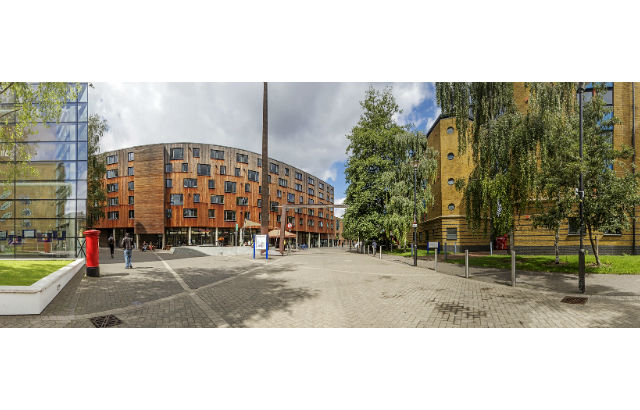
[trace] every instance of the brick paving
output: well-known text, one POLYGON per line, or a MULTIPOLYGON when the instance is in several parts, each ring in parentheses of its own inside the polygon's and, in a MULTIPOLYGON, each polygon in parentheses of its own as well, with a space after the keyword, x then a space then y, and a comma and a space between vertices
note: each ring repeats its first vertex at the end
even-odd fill
POLYGON ((205 256, 197 252, 197 248, 184 248, 172 254, 134 252, 133 269, 125 270, 121 253, 116 253, 116 259, 104 258, 108 253, 102 250, 101 278, 91 278, 77 275, 40 315, 20 316, 0 316, 0 327, 93 327, 90 317, 114 314, 123 322, 117 327, 384 327, 640 327, 640 296, 624 296, 590 295, 586 305, 571 305, 559 302, 566 293, 537 290, 522 286, 513 288, 494 281, 466 279, 455 272, 437 273, 427 267, 433 262, 421 261, 418 268, 409 265, 406 259, 385 256, 382 260, 340 249, 324 248, 298 252, 286 257, 273 256, 270 260, 253 260, 245 256, 205 256))

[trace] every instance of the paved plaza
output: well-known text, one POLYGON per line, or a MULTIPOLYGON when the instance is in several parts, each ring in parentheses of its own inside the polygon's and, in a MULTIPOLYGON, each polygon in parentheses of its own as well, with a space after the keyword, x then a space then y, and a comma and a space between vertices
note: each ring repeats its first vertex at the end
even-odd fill
MULTIPOLYGON (((192 248, 182 247, 172 253, 134 251, 133 269, 124 269, 121 250, 114 259, 109 258, 107 249, 101 249, 101 278, 76 276, 40 315, 20 316, 0 316, 0 327, 95 327, 90 318, 113 314, 122 322, 116 327, 358 327, 640 327, 640 296, 633 294, 589 294, 586 305, 573 305, 560 302, 563 297, 571 294, 569 287, 553 290, 526 285, 527 277, 522 275, 523 286, 513 288, 504 284, 498 274, 493 279, 486 272, 474 271, 471 279, 464 279, 462 267, 439 263, 437 268, 446 271, 436 273, 431 269, 433 262, 421 261, 418 268, 409 265, 410 259, 386 256, 382 259, 350 252, 345 248, 323 248, 296 252, 288 256, 273 256, 268 260, 239 256, 206 256, 192 248)), ((638 282, 640 276, 626 276, 624 280, 638 282)))

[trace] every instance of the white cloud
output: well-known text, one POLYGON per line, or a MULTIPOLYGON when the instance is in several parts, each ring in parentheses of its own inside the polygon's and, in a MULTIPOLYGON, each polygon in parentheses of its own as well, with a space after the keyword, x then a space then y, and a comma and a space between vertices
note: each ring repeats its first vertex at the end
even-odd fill
MULTIPOLYGON (((102 142, 102 149, 107 150, 152 143, 173 142, 199 142, 232 146, 260 152, 262 128, 262 83, 95 83, 95 88, 90 91, 90 111, 106 118, 110 127, 102 142)), ((348 142, 345 137, 356 124, 361 114, 360 103, 370 83, 269 83, 269 155, 320 177, 336 180, 336 169, 331 167, 335 162, 345 160, 348 142)), ((432 98, 433 92, 429 83, 391 83, 398 104, 405 112, 398 117, 401 122, 408 122, 411 110, 426 98, 432 98)), ((387 84, 373 84, 378 89, 387 84)))
MULTIPOLYGON (((337 217, 343 217, 344 214, 346 209, 344 208, 334 208, 334 215, 337 217)), ((336 204, 343 204, 346 198, 338 198, 333 202, 336 204)))

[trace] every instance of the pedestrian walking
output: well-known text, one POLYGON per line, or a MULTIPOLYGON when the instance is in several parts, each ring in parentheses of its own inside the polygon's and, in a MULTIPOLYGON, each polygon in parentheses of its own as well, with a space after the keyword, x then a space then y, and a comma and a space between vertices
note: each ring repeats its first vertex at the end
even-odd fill
POLYGON ((110 235, 108 239, 108 245, 110 249, 110 255, 112 259, 114 258, 114 254, 115 242, 113 235, 110 235))
POLYGON ((372 242, 373 256, 377 255, 376 254, 376 252, 377 244, 375 240, 372 242))
POLYGON ((132 258, 133 240, 129 235, 129 233, 127 232, 121 242, 121 246, 124 250, 125 268, 126 269, 134 268, 132 266, 132 258))

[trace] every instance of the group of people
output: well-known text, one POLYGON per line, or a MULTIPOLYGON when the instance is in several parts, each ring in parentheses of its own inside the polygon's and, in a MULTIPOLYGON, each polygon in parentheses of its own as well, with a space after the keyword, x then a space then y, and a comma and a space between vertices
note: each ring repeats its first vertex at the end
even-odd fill
MULTIPOLYGON (((120 244, 124 251, 125 269, 129 269, 133 268, 132 263, 132 251, 135 247, 133 239, 127 231, 120 244)), ((115 244, 115 240, 112 234, 108 239, 108 245, 110 249, 110 254, 111 258, 114 258, 115 244)), ((147 251, 145 250, 153 251, 155 248, 152 242, 148 243, 144 240, 140 251, 147 251)))

